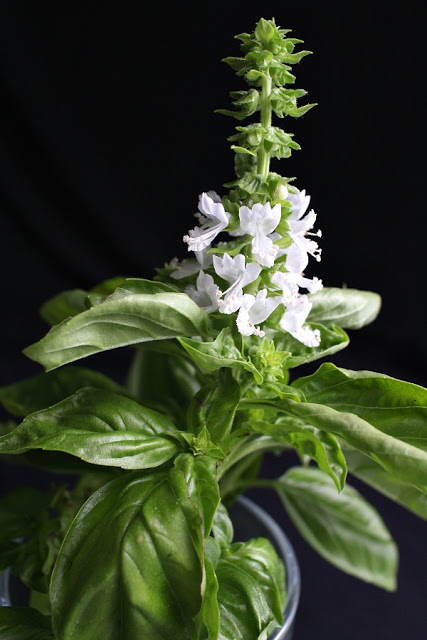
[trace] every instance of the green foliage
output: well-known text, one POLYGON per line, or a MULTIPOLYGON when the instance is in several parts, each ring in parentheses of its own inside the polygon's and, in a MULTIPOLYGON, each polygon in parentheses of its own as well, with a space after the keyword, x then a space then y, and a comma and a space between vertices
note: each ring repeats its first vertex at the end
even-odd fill
MULTIPOLYGON (((350 342, 345 329, 358 329, 376 319, 382 301, 376 293, 330 287, 296 300, 303 303, 304 327, 320 346, 308 346, 283 329, 283 309, 297 292, 302 275, 291 271, 289 248, 298 245, 294 235, 311 229, 310 220, 295 220, 291 179, 270 171, 270 159, 288 158, 299 146, 291 134, 274 125, 271 117, 301 117, 315 105, 298 103, 307 93, 294 87, 293 66, 310 52, 297 49, 301 42, 270 20, 261 19, 252 34, 240 34, 241 56, 224 59, 250 87, 231 93, 232 108, 218 111, 242 121, 259 113, 259 122, 241 123, 229 139, 235 154, 236 178, 221 201, 236 239, 206 249, 206 255, 251 258, 255 253, 252 236, 239 216, 239 209, 269 202, 273 223, 264 239, 275 263, 268 272, 258 249, 260 268, 239 294, 268 293, 278 295, 272 272, 288 275, 289 293, 277 300, 257 298, 261 318, 265 302, 275 309, 259 329, 255 318, 246 333, 226 309, 207 304, 210 316, 184 292, 197 281, 196 271, 174 281, 176 260, 159 270, 155 280, 113 278, 87 291, 77 289, 59 294, 42 305, 41 315, 52 327, 45 337, 24 352, 50 372, 0 388, 0 403, 21 422, 5 421, 1 426, 0 453, 8 463, 19 453, 25 461, 76 475, 75 487, 56 486, 44 495, 30 488, 16 490, 0 500, 0 570, 9 566, 31 590, 31 608, 0 608, 0 640, 174 639, 179 640, 264 640, 281 623, 286 600, 283 564, 267 539, 233 542, 233 525, 225 506, 251 486, 274 488, 302 536, 324 557, 343 570, 388 590, 395 589, 397 552, 388 530, 374 509, 352 488, 345 485, 347 471, 420 516, 427 519, 427 390, 382 374, 344 370, 326 362, 313 374, 298 379, 291 370, 344 349, 350 342), (122 347, 135 349, 126 387, 91 369, 67 365, 86 356, 122 347), (273 480, 260 480, 264 453, 299 456, 302 465, 273 480)), ((209 225, 203 218, 189 236, 204 232, 209 225)), ((215 270, 206 260, 206 282, 215 270)))
POLYGON ((205 334, 208 329, 208 318, 206 313, 201 309, 186 295, 177 293, 160 283, 134 279, 124 281, 113 294, 97 305, 53 327, 45 337, 25 350, 26 355, 50 370, 95 353, 137 343, 181 336, 205 334))
POLYGON ((97 640, 101 637, 117 637, 136 638, 140 636, 155 639, 173 638, 185 640, 196 638, 195 619, 201 605, 201 587, 203 572, 202 524, 196 501, 193 496, 191 483, 181 470, 173 470, 168 473, 138 474, 127 475, 111 482, 94 494, 79 513, 67 533, 53 573, 50 592, 54 633, 62 639, 97 640))
POLYGON ((398 557, 396 547, 385 525, 373 507, 366 502, 355 489, 347 486, 341 493, 337 493, 336 489, 326 474, 314 468, 296 468, 291 469, 277 482, 275 486, 292 520, 305 540, 330 562, 346 572, 389 590, 395 590, 398 557))
POLYGON ((26 607, 0 607, 0 640, 54 640, 50 620, 47 616, 43 616, 38 610, 26 607))

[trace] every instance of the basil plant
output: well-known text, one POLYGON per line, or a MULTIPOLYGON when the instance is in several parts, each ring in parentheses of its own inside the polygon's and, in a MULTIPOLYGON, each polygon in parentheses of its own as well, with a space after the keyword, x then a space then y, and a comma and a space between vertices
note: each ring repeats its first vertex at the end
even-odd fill
POLYGON ((310 260, 316 268, 321 256, 315 212, 310 207, 310 196, 291 179, 270 170, 270 160, 289 157, 299 146, 292 135, 272 122, 273 116, 299 118, 315 105, 299 103, 307 92, 294 88, 293 66, 309 53, 272 20, 261 19, 252 34, 239 34, 241 55, 224 59, 249 87, 231 93, 232 107, 218 111, 240 121, 231 140, 236 176, 221 197, 214 191, 200 194, 195 226, 183 236, 187 260, 172 259, 152 280, 116 278, 88 290, 64 291, 41 307, 41 315, 52 328, 40 341, 24 350, 27 356, 44 366, 47 372, 0 389, 0 400, 14 418, 2 426, 0 454, 76 475, 73 489, 59 484, 46 494, 27 487, 1 498, 0 569, 10 568, 32 592, 29 608, 3 607, 0 611, 0 639, 91 640, 125 638, 159 640, 264 640, 281 623, 286 599, 284 569, 271 543, 261 538, 235 543, 227 508, 240 493, 253 486, 275 490, 300 534, 325 558, 343 570, 390 591, 395 588, 397 549, 379 514, 345 481, 348 471, 421 517, 427 517, 426 389, 375 372, 344 370, 324 361, 314 374, 297 378, 296 367, 333 354, 350 344, 346 330, 358 329, 376 319, 381 298, 373 292, 325 287, 317 276, 304 275, 310 260), (74 363, 95 353, 129 346, 135 352, 126 387, 93 370, 74 363), (262 458, 267 451, 300 456, 301 466, 284 465, 286 472, 275 480, 259 478, 262 458))

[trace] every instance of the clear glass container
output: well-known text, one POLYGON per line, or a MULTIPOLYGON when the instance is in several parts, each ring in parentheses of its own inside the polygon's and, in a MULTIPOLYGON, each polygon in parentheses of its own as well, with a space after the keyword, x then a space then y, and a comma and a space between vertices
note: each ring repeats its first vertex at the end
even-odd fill
POLYGON ((233 522, 235 534, 233 538, 237 541, 245 541, 255 537, 264 537, 270 540, 285 565, 286 587, 287 596, 284 614, 284 623, 282 627, 277 629, 269 636, 269 640, 292 640, 295 619, 300 595, 300 572, 295 553, 291 544, 287 537, 272 517, 252 501, 244 497, 239 497, 235 504, 230 509, 230 514, 233 522))
MULTIPOLYGON (((300 594, 300 573, 295 553, 289 540, 271 516, 252 501, 244 497, 240 497, 230 510, 235 532, 235 541, 245 541, 255 537, 264 537, 269 539, 284 562, 285 566, 287 600, 284 613, 284 623, 282 627, 277 629, 269 636, 269 640, 291 640, 300 594)), ((0 606, 29 606, 29 590, 8 570, 0 574, 0 606)))

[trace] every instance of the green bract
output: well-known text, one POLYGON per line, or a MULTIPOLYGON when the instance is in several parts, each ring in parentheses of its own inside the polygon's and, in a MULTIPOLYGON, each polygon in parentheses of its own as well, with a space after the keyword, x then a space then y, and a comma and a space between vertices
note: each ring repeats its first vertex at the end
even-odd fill
POLYGON ((350 344, 347 330, 359 329, 377 318, 381 302, 378 294, 353 289, 323 288, 320 280, 303 275, 310 256, 320 261, 320 250, 312 232, 316 217, 305 191, 291 185, 293 180, 270 171, 270 158, 286 158, 300 146, 273 121, 273 117, 301 117, 315 105, 298 103, 306 91, 289 87, 294 84, 293 65, 310 53, 271 20, 261 19, 252 34, 240 34, 241 54, 224 60, 249 86, 232 93, 232 108, 218 110, 241 122, 230 139, 235 156, 236 176, 221 199, 214 191, 200 195, 198 225, 183 238, 195 258, 180 262, 176 259, 158 271, 155 280, 115 278, 86 291, 77 289, 59 294, 41 306, 41 316, 51 327, 46 336, 24 352, 49 371, 0 389, 0 402, 17 421, 1 425, 0 452, 8 462, 18 453, 22 462, 76 475, 72 487, 57 485, 44 495, 30 488, 16 490, 0 500, 0 570, 10 567, 31 591, 31 607, 0 608, 0 640, 166 640, 265 640, 282 622, 287 597, 284 567, 270 541, 260 538, 233 542, 233 525, 226 507, 248 487, 257 486, 275 490, 296 527, 310 545, 336 566, 366 581, 392 591, 396 586, 397 550, 385 523, 365 499, 345 482, 349 472, 418 515, 427 519, 427 389, 377 373, 349 371, 324 362, 314 373, 297 378, 295 368, 335 353, 350 344), (121 384, 96 371, 69 363, 122 346, 135 351, 127 380, 121 384), (283 469, 276 480, 259 478, 265 452, 282 453, 283 469), (287 452, 298 455, 303 465, 288 469, 287 452), (229 233, 232 238, 213 245, 217 235, 229 233))

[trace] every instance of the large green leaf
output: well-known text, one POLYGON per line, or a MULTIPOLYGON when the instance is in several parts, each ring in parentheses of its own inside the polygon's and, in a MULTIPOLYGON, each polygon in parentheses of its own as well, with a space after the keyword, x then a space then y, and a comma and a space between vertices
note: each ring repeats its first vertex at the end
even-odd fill
POLYGON ((253 374, 256 382, 261 385, 263 379, 260 373, 252 363, 244 357, 236 346, 232 337, 229 329, 223 329, 214 341, 210 342, 202 342, 187 338, 182 338, 178 340, 184 348, 201 369, 208 372, 214 372, 224 367, 228 367, 246 370, 253 374))
POLYGON ((98 389, 85 388, 54 406, 30 415, 13 431, 0 438, 0 453, 16 454, 25 452, 30 449, 40 449, 66 452, 94 464, 120 467, 128 469, 141 469, 159 466, 174 456, 178 451, 178 446, 172 437, 176 430, 171 422, 164 416, 150 409, 143 407, 131 399, 98 389))
POLYGON ((270 632, 282 623, 285 595, 285 582, 283 566, 270 542, 262 538, 257 538, 245 543, 235 543, 223 552, 215 568, 218 584, 217 598, 219 607, 220 627, 218 638, 222 640, 266 640, 270 632))
POLYGON ((421 487, 425 487, 427 474, 427 452, 420 449, 397 438, 388 435, 353 413, 338 411, 325 405, 305 402, 295 402, 291 400, 283 400, 276 403, 275 407, 284 412, 301 418, 311 425, 323 431, 330 432, 340 436, 353 447, 369 455, 388 471, 394 474, 401 479, 421 487))
POLYGON ((427 390, 417 385, 392 378, 382 374, 366 371, 352 371, 338 368, 331 363, 324 363, 313 375, 296 380, 292 385, 302 391, 307 401, 326 405, 336 410, 354 413, 385 433, 414 446, 427 451, 427 390))
POLYGON ((111 391, 117 393, 123 393, 123 389, 117 384, 101 373, 82 367, 71 366, 59 370, 47 373, 42 373, 19 382, 0 388, 0 401, 8 412, 16 416, 26 416, 34 412, 46 408, 63 400, 83 387, 92 387, 111 391))
POLYGON ((0 607, 0 640, 55 640, 52 631, 50 618, 43 615, 35 609, 27 607, 0 607))
POLYGON ((329 327, 335 325, 343 328, 352 329, 358 329, 374 321, 380 311, 381 305, 381 299, 379 295, 373 292, 342 288, 324 288, 318 292, 309 296, 312 308, 308 318, 309 322, 319 323, 329 327))
POLYGON ((202 541, 202 524, 199 510, 191 492, 191 486, 181 471, 174 470, 169 473, 131 474, 108 483, 90 498, 76 517, 65 538, 52 577, 50 591, 54 632, 62 640, 116 640, 120 638, 135 640, 146 638, 153 640, 196 640, 197 636, 194 620, 201 607, 201 588, 203 576, 202 541))
POLYGON ((95 353, 141 342, 184 336, 205 335, 208 329, 208 315, 185 294, 175 292, 164 285, 143 280, 131 279, 123 282, 114 292, 102 302, 52 328, 45 337, 25 350, 25 354, 50 370, 95 353))
POLYGON ((427 520, 427 494, 415 486, 400 479, 387 472, 378 464, 369 457, 362 453, 347 446, 345 449, 345 455, 349 471, 356 477, 372 487, 384 495, 421 517, 427 520))
POLYGON ((329 328, 321 324, 315 324, 314 322, 307 325, 314 330, 319 330, 320 334, 320 345, 317 347, 308 347, 294 338, 287 332, 279 331, 275 332, 274 340, 276 345, 277 350, 287 351, 292 353, 286 361, 286 367, 290 368, 294 368, 303 364, 311 362, 341 350, 348 346, 349 342, 349 338, 344 330, 336 326, 329 328))
POLYGON ((339 494, 328 475, 316 468, 295 467, 289 470, 276 484, 276 488, 291 518, 303 537, 313 548, 330 562, 344 571, 388 590, 395 590, 398 558, 397 550, 388 530, 375 509, 364 500, 357 491, 347 485, 343 491, 339 494))

